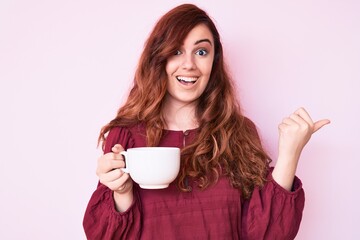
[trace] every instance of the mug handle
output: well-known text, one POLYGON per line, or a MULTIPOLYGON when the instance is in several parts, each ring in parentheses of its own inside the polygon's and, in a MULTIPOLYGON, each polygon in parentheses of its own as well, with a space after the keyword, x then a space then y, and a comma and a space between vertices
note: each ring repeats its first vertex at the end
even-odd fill
MULTIPOLYGON (((121 155, 123 155, 125 163, 126 165, 126 160, 127 152, 125 151, 120 152, 121 155)), ((126 168, 120 168, 120 171, 121 169, 124 173, 128 173, 131 171, 129 169, 125 167, 126 168)))

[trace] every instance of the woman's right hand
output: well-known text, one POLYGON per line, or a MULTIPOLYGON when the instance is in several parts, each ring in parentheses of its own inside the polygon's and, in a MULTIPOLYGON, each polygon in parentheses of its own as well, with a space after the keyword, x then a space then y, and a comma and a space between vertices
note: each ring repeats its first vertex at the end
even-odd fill
POLYGON ((125 173, 120 169, 125 167, 125 162, 123 156, 119 153, 124 150, 120 144, 116 144, 116 145, 112 147, 112 152, 104 154, 98 159, 98 163, 96 173, 99 178, 100 183, 106 186, 114 192, 114 198, 116 207, 118 211, 122 212, 126 210, 132 204, 133 198, 133 194, 132 190, 133 186, 133 183, 128 173, 125 173))

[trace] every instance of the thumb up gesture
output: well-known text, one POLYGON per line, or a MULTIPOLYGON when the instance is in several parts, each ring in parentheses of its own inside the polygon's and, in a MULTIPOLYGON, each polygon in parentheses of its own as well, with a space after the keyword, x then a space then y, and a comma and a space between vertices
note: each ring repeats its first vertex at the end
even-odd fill
POLYGON ((278 125, 279 133, 279 137, 278 158, 274 169, 272 173, 273 179, 280 185, 284 188, 288 190, 292 189, 293 180, 296 172, 297 164, 303 149, 310 139, 313 134, 324 126, 330 123, 330 120, 326 119, 319 120, 314 122, 310 116, 304 108, 300 108, 289 116, 283 119, 283 121, 278 125))
POLYGON ((324 119, 314 122, 310 116, 304 108, 300 108, 289 116, 283 119, 283 121, 278 125, 279 131, 279 156, 294 156, 299 157, 303 148, 311 138, 312 134, 319 130, 324 126, 330 123, 330 120, 324 119))

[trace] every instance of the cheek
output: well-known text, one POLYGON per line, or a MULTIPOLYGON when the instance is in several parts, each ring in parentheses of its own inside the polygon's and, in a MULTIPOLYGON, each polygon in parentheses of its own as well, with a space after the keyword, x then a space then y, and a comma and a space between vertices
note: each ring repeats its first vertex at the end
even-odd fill
POLYGON ((212 69, 213 61, 213 57, 211 58, 205 60, 207 61, 203 61, 199 62, 201 61, 198 62, 198 66, 201 70, 202 74, 206 75, 210 75, 212 69))
POLYGON ((213 61, 211 60, 208 61, 203 63, 202 68, 202 74, 203 74, 205 78, 206 76, 206 81, 203 82, 203 88, 207 88, 206 87, 210 79, 211 73, 212 71, 212 67, 213 61))
POLYGON ((177 69, 178 64, 177 63, 175 60, 171 60, 167 62, 165 69, 168 76, 173 74, 177 69))

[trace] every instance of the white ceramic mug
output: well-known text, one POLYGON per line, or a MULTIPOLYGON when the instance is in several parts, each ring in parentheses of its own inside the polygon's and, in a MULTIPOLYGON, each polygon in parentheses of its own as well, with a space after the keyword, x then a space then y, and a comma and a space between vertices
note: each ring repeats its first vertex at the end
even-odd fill
POLYGON ((126 151, 122 151, 121 154, 124 156, 126 164, 126 168, 122 168, 122 171, 129 173, 131 177, 135 182, 139 184, 141 188, 150 189, 159 189, 166 188, 171 182, 175 180, 179 172, 180 166, 180 149, 173 147, 141 147, 137 148, 130 148, 126 151))

